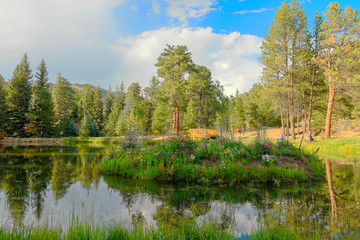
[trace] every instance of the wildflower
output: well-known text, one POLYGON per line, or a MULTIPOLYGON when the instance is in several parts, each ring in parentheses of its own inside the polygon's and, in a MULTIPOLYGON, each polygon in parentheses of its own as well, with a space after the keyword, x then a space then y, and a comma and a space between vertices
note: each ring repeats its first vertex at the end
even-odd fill
POLYGON ((221 170, 219 166, 218 165, 217 167, 220 172, 221 170))
POLYGON ((237 162, 233 163, 237 165, 238 163, 237 162))
POLYGON ((185 143, 181 143, 181 144, 184 148, 185 144, 185 143))
POLYGON ((191 153, 190 158, 192 160, 196 159, 195 158, 195 155, 192 155, 191 153))
POLYGON ((114 154, 111 154, 109 158, 114 158, 114 154))
POLYGON ((176 154, 176 152, 174 152, 170 155, 175 156, 176 154))

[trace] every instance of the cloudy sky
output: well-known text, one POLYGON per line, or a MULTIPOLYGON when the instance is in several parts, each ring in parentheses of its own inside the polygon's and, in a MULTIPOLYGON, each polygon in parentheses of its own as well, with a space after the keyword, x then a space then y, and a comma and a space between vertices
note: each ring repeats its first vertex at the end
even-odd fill
MULTIPOLYGON (((55 82, 57 73, 61 72, 71 83, 89 83, 107 89, 111 85, 113 89, 123 81, 126 87, 132 82, 139 82, 144 88, 152 77, 156 74, 155 62, 166 45, 187 45, 195 63, 206 66, 212 71, 212 75, 224 85, 227 94, 233 94, 237 88, 241 92, 247 91, 258 79, 260 66, 257 60, 259 56, 262 39, 274 17, 276 9, 281 5, 281 0, 0 0, 0 74, 8 81, 11 77, 13 71, 25 52, 27 53, 34 72, 41 60, 46 59, 51 82, 55 82)), ((319 0, 302 0, 302 5, 311 24, 316 11, 322 13, 331 1, 319 0)), ((349 5, 357 11, 360 7, 360 0, 339 0, 342 9, 349 5)))

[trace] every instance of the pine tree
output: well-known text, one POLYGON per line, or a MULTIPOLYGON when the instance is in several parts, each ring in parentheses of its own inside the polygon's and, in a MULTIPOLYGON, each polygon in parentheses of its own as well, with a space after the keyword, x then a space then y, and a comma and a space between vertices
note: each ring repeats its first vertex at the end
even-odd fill
POLYGON ((85 115, 83 119, 80 126, 79 132, 79 136, 86 137, 98 137, 99 135, 99 131, 96 126, 96 124, 93 120, 92 122, 91 119, 89 115, 85 115))
POLYGON ((119 132, 124 132, 120 129, 120 131, 119 130, 119 126, 117 125, 125 126, 125 124, 119 122, 122 115, 122 112, 124 108, 125 94, 124 85, 122 81, 121 85, 120 90, 117 88, 115 99, 113 101, 111 108, 111 110, 106 121, 105 122, 104 131, 106 136, 114 136, 121 135, 117 133, 119 132))
POLYGON ((307 28, 307 18, 298 1, 292 0, 290 4, 285 1, 277 11, 274 20, 271 24, 267 35, 264 36, 265 40, 262 45, 262 55, 260 60, 263 65, 262 80, 266 83, 273 86, 275 94, 278 98, 279 106, 283 122, 284 114, 286 111, 287 119, 287 128, 291 127, 291 136, 295 139, 295 93, 305 78, 305 74, 307 74, 307 70, 303 68, 308 60, 308 41, 309 36, 307 28), (285 110, 283 107, 285 104, 285 110))
POLYGON ((320 46, 323 46, 323 55, 313 59, 314 62, 324 69, 329 91, 325 130, 325 139, 330 139, 331 122, 336 93, 345 86, 350 83, 354 76, 358 75, 356 72, 354 75, 354 70, 358 69, 359 43, 359 33, 360 29, 358 12, 347 6, 343 11, 338 3, 334 2, 335 3, 330 3, 325 13, 325 20, 321 25, 320 35, 323 39, 320 46))
POLYGON ((29 111, 30 102, 31 98, 31 77, 32 79, 31 71, 27 56, 25 53, 21 63, 16 68, 13 73, 12 79, 9 82, 9 90, 6 101, 7 105, 8 116, 7 131, 10 135, 17 137, 26 137, 25 126, 27 123, 26 115, 29 111))
POLYGON ((167 48, 162 52, 158 58, 158 62, 154 65, 158 68, 157 72, 158 76, 164 79, 161 89, 165 101, 169 103, 173 109, 173 130, 177 130, 176 131, 177 136, 179 136, 181 125, 181 119, 180 114, 185 110, 187 105, 185 91, 186 85, 186 81, 185 76, 191 71, 192 65, 191 53, 188 50, 186 46, 173 46, 167 45, 167 48))
POLYGON ((108 92, 106 96, 105 102, 104 117, 104 124, 106 123, 111 112, 111 108, 113 104, 114 98, 111 87, 110 85, 108 92))
POLYGON ((132 83, 128 88, 126 95, 125 100, 124 110, 122 112, 117 124, 117 134, 121 135, 125 133, 127 129, 131 128, 139 132, 144 132, 146 125, 146 117, 145 119, 146 112, 144 103, 144 99, 141 96, 141 86, 137 83, 132 83))
POLYGON ((98 130, 101 131, 101 130, 103 126, 103 106, 101 94, 100 86, 98 85, 94 92, 93 105, 93 109, 91 118, 93 122, 95 122, 98 130))
POLYGON ((145 95, 145 99, 148 110, 147 114, 146 127, 146 134, 149 135, 151 130, 152 120, 153 113, 153 109, 156 108, 156 97, 159 91, 160 83, 160 82, 154 75, 150 81, 150 86, 145 88, 144 91, 145 95))
POLYGON ((26 116, 29 122, 25 128, 28 135, 36 137, 43 136, 52 136, 54 129, 54 117, 53 104, 51 95, 50 90, 50 86, 48 82, 48 75, 46 65, 44 60, 42 60, 39 66, 35 75, 36 80, 33 89, 32 99, 31 101, 29 113, 26 116))
POLYGON ((5 124, 6 120, 6 114, 5 116, 6 110, 5 100, 6 98, 5 83, 5 81, 1 75, 0 73, 0 131, 4 131, 5 124))
POLYGON ((54 104, 55 122, 56 126, 58 127, 58 131, 62 131, 64 132, 66 128, 67 118, 68 118, 72 115, 75 103, 75 95, 74 91, 71 87, 69 81, 65 78, 61 76, 61 73, 58 74, 56 85, 55 83, 52 93, 53 100, 54 104))
POLYGON ((215 127, 217 108, 219 102, 217 91, 217 83, 212 80, 211 73, 209 69, 204 66, 194 65, 194 66, 188 78, 186 89, 186 92, 188 100, 185 117, 186 126, 189 128, 206 128, 215 127))

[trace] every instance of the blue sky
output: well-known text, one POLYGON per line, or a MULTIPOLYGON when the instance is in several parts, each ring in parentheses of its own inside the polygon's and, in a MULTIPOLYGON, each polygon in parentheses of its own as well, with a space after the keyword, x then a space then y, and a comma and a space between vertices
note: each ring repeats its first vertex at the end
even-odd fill
MULTIPOLYGON (((176 45, 187 45, 195 63, 208 67, 212 72, 212 76, 220 81, 225 87, 226 94, 233 94, 237 88, 241 92, 248 91, 259 78, 261 67, 257 60, 259 56, 262 39, 274 17, 276 10, 283 1, 273 0, 121 0, 0 0, 0 74, 8 81, 11 77, 13 71, 26 51, 34 72, 43 57, 47 63, 51 82, 55 82, 58 71, 71 82, 99 85, 106 89, 111 85, 113 89, 123 81, 127 87, 132 82, 138 82, 145 88, 153 75, 156 75, 155 61, 167 44, 176 45)), ((330 1, 302 0, 302 7, 308 17, 309 25, 313 22, 315 12, 323 13, 330 1)), ((349 5, 357 11, 360 7, 360 1, 354 0, 338 1, 342 9, 349 5)))

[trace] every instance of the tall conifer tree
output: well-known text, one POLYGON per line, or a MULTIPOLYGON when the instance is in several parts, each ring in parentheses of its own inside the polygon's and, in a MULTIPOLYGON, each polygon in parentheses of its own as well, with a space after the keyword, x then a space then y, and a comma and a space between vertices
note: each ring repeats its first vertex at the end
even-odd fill
POLYGON ((358 69, 360 48, 359 43, 359 38, 360 26, 358 12, 347 6, 343 11, 338 3, 334 2, 335 3, 330 3, 325 13, 325 19, 321 26, 320 36, 324 39, 321 44, 325 53, 317 58, 313 58, 313 61, 319 64, 324 69, 329 92, 325 131, 325 139, 330 139, 331 122, 333 110, 333 106, 335 102, 335 96, 338 91, 345 86, 351 83, 351 80, 359 73, 354 73, 354 69, 358 69))
POLYGON ((184 90, 186 86, 186 76, 191 70, 193 63, 191 58, 191 54, 188 50, 186 46, 173 46, 167 45, 167 46, 158 58, 158 62, 154 65, 158 68, 157 72, 158 76, 165 80, 161 86, 161 90, 166 101, 170 104, 173 109, 173 131, 174 129, 179 137, 181 113, 186 107, 186 96, 184 90))
POLYGON ((9 90, 6 101, 7 103, 8 117, 7 130, 8 134, 17 137, 26 137, 25 126, 27 123, 26 115, 29 111, 30 102, 31 98, 31 87, 32 71, 29 64, 27 55, 25 53, 20 64, 16 68, 13 73, 12 79, 9 82, 9 90))
POLYGON ((50 90, 50 86, 48 82, 48 74, 45 62, 46 61, 42 60, 39 66, 35 75, 36 80, 33 89, 32 99, 31 101, 29 113, 26 115, 29 122, 25 127, 26 131, 29 136, 37 137, 41 136, 50 136, 53 134, 54 126, 54 117, 53 104, 50 90))
POLYGON ((75 93, 67 79, 61 76, 61 73, 58 74, 56 85, 55 83, 52 93, 53 100, 54 104, 55 122, 56 126, 57 126, 59 131, 65 131, 67 126, 66 125, 73 111, 75 99, 75 93))

